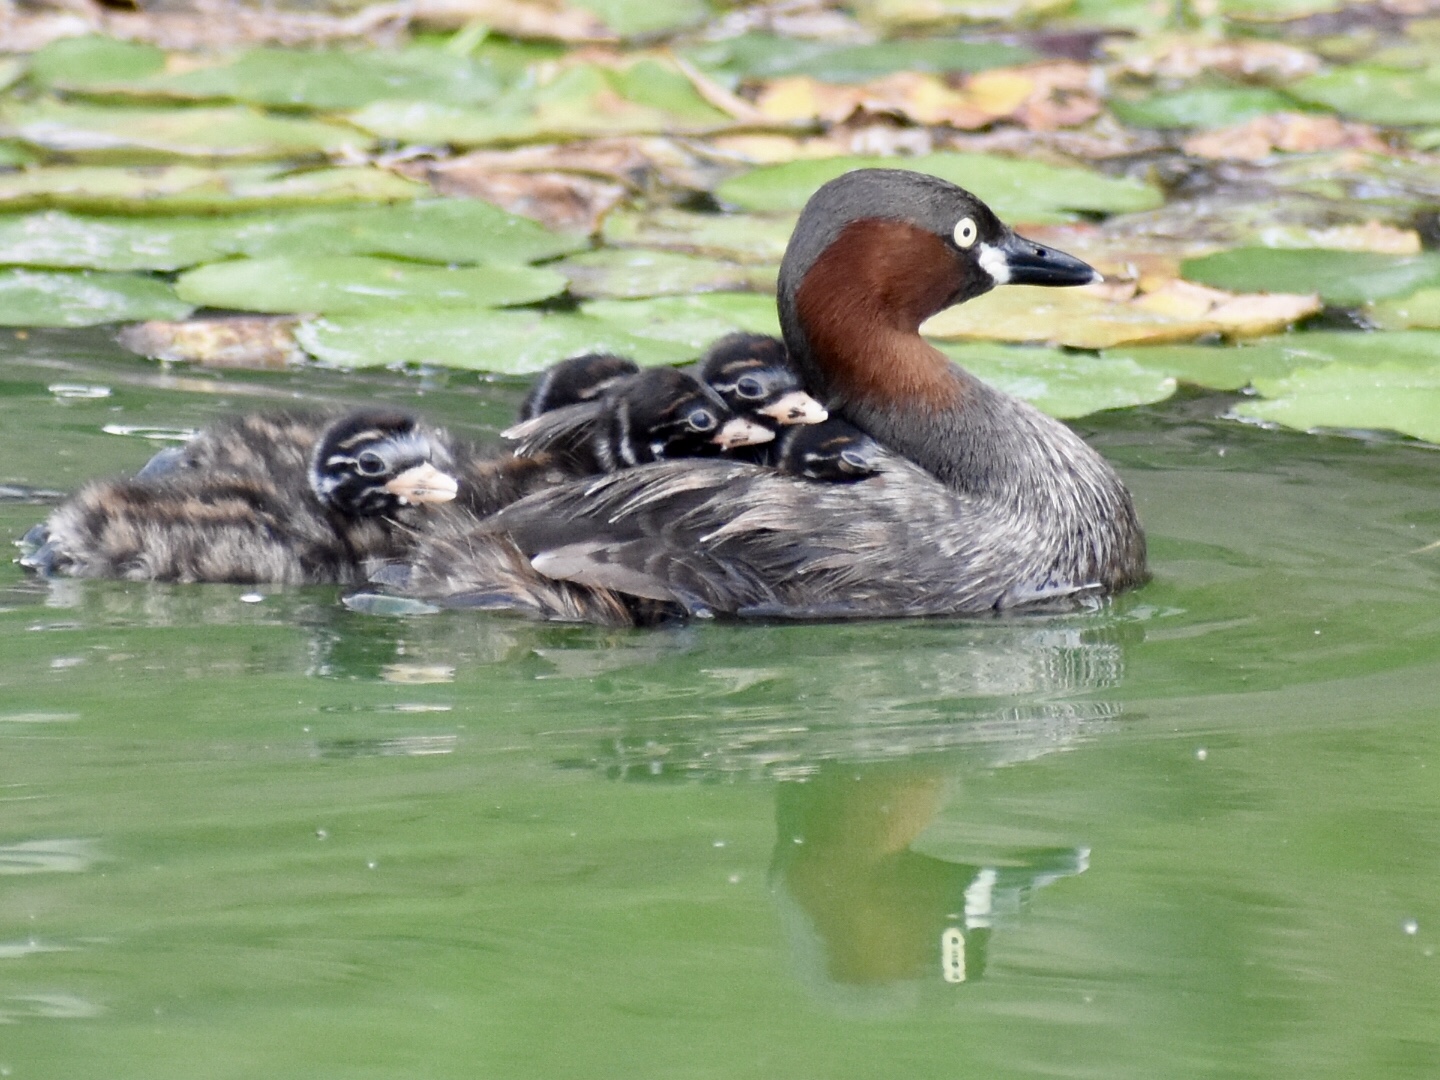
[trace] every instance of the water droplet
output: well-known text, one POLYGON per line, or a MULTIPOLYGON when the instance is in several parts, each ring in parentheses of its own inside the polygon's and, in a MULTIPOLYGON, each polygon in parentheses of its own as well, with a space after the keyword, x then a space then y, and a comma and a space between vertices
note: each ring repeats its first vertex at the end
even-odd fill
POLYGON ((368 869, 373 870, 377 868, 378 862, 374 860, 368 860, 366 864, 368 869))
POLYGON ((255 593, 242 594, 238 599, 243 603, 251 604, 263 602, 265 598, 263 594, 255 593))
POLYGON ((732 873, 727 880, 732 885, 740 883, 741 879, 741 875, 738 873, 732 873))
POLYGON ((1417 935, 1419 928, 1418 920, 1412 918, 1408 918, 1402 922, 1402 928, 1405 934, 1412 936, 1417 935))
POLYGON ((1199 761, 1205 761, 1208 757, 1208 752, 1204 747, 1196 749, 1195 756, 1199 761))
POLYGON ((713 841, 712 846, 715 848, 724 848, 726 845, 726 841, 722 839, 717 840, 713 841))
POLYGON ((112 390, 108 387, 97 385, 58 383, 49 385, 47 389, 56 396, 63 399, 100 399, 109 397, 112 390))
POLYGON ((327 829, 317 828, 315 832, 316 837, 321 840, 328 839, 329 834, 327 829))

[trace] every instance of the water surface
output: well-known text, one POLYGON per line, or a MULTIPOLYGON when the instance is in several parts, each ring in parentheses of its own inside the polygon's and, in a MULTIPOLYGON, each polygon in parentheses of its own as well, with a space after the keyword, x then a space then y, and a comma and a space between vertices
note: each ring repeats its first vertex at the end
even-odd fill
MULTIPOLYGON (((1080 424, 1132 485, 1151 538, 1155 582, 1093 614, 818 626, 700 624, 649 633, 538 625, 473 612, 386 618, 345 610, 335 590, 42 582, 0 565, 0 1075, 19 1077, 940 1077, 1430 1078, 1440 1074, 1440 752, 1434 732, 1440 664, 1440 454, 1412 444, 1267 432, 1215 419, 1223 400, 1191 397, 1080 424)), ((46 513, 46 493, 140 465, 169 434, 228 410, 305 398, 403 401, 469 434, 492 438, 518 402, 519 387, 463 376, 163 373, 90 335, 5 334, 0 360, 0 534, 13 539, 46 513)))

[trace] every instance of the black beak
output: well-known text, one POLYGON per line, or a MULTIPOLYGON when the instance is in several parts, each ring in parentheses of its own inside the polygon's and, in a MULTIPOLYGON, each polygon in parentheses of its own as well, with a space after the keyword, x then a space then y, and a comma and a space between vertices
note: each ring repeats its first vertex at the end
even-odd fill
MULTIPOLYGON (((1075 257, 1024 238, 1012 232, 994 249, 1003 257, 1003 265, 1009 276, 1001 283, 1046 286, 1079 286, 1104 281, 1103 276, 1086 263, 1075 257)), ((996 274, 997 282, 1002 275, 996 274)))

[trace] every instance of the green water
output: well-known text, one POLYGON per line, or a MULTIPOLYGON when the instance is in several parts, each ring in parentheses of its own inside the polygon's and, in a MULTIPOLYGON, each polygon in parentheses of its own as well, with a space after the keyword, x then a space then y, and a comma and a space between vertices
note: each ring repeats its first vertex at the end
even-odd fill
MULTIPOLYGON (((36 581, 0 565, 0 1077, 613 1077, 1430 1078, 1440 1075, 1440 705, 1440 470, 1440 454, 1411 445, 1265 432, 1214 418, 1224 401, 1194 398, 1080 424, 1132 484, 1151 536, 1155 583, 1096 614, 992 621, 815 626, 714 626, 622 634, 463 613, 389 618, 346 611, 334 591, 149 586, 36 581)), ((491 434, 511 415, 518 388, 464 377, 161 374, 93 335, 0 342, 0 483, 58 490, 142 463, 158 444, 125 430, 187 428, 218 412, 308 395, 403 400, 459 428, 491 434)), ((46 512, 14 491, 0 501, 0 533, 12 539, 46 512)))

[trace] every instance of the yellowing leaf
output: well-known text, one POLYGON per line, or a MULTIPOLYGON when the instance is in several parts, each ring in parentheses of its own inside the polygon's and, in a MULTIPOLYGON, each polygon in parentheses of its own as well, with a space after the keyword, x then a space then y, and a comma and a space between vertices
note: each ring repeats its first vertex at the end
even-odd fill
POLYGON ((1114 298, 1094 289, 1059 289, 1009 285, 933 317, 921 331, 936 338, 1047 343, 1089 349, 1183 341, 1217 333, 1236 338, 1275 332, 1320 309, 1318 298, 1280 294, 1241 297, 1176 281, 1157 291, 1127 299, 1114 298))

